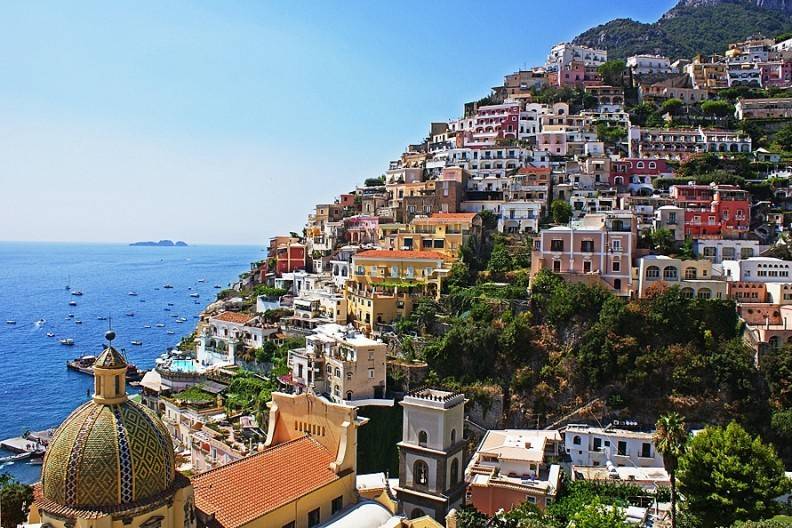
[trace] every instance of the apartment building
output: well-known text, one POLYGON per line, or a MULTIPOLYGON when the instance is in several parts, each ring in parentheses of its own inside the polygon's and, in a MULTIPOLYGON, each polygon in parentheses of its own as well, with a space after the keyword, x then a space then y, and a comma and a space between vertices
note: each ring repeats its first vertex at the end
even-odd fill
POLYGON ((702 57, 698 57, 692 62, 684 67, 684 71, 690 78, 693 88, 707 90, 725 88, 729 87, 728 64, 720 62, 702 62, 702 57))
POLYGON ((544 268, 571 280, 601 284, 616 295, 628 297, 632 290, 632 258, 637 246, 637 229, 634 215, 630 212, 615 211, 608 213, 589 214, 578 221, 574 221, 568 226, 558 226, 543 230, 534 241, 531 271, 532 277, 544 268))
POLYGON ((297 394, 309 390, 319 394, 324 394, 334 403, 353 402, 384 398, 386 389, 386 363, 387 345, 380 341, 369 338, 353 328, 336 324, 326 324, 315 327, 314 332, 307 336, 305 347, 289 350, 288 363, 290 374, 285 380, 297 394))
POLYGON ((792 118, 792 98, 777 98, 749 99, 739 98, 735 106, 735 116, 740 120, 763 119, 787 119, 792 118))
POLYGON ((378 324, 389 324, 398 318, 406 317, 411 313, 414 303, 421 297, 438 297, 440 290, 445 256, 437 251, 415 250, 369 250, 360 252, 352 257, 352 274, 345 284, 345 292, 348 310, 348 320, 360 327, 372 327, 378 324))
POLYGON ((622 110, 624 102, 624 89, 621 87, 617 87, 606 85, 592 85, 585 87, 585 92, 596 98, 597 102, 597 110, 604 112, 617 112, 622 110))
POLYGON ((564 449, 574 466, 605 466, 609 460, 614 466, 663 467, 663 457, 655 448, 652 433, 639 432, 620 428, 610 425, 604 428, 578 424, 570 424, 562 430, 564 438, 564 449))
POLYGON ((560 432, 553 430, 509 430, 487 430, 464 473, 467 486, 467 502, 480 512, 492 517, 499 510, 508 511, 527 502, 542 510, 556 499, 561 483, 561 469, 558 462, 563 454, 560 432))
POLYGON ((246 349, 256 349, 261 347, 268 338, 278 332, 278 327, 273 325, 267 325, 260 323, 257 317, 237 312, 226 311, 208 319, 208 323, 199 337, 199 344, 197 348, 197 357, 199 364, 203 367, 235 363, 236 357, 246 349))
POLYGON ((728 285, 721 275, 713 272, 712 262, 705 260, 686 260, 660 255, 649 255, 638 259, 638 298, 645 298, 651 290, 660 287, 679 287, 682 294, 685 298, 714 299, 726 299, 728 295, 728 285))
POLYGON ((671 129, 631 126, 628 132, 629 153, 631 157, 660 158, 683 160, 694 154, 706 152, 725 153, 751 153, 751 137, 741 132, 716 129, 685 129, 681 128, 671 129))
POLYGON ((545 67, 547 71, 557 71, 561 68, 569 65, 574 62, 580 62, 587 66, 598 67, 607 62, 607 51, 592 48, 585 46, 562 42, 552 47, 546 60, 545 67))
POLYGON ((429 216, 416 216, 404 229, 397 232, 390 246, 403 251, 434 251, 443 255, 447 262, 452 262, 458 259, 460 251, 469 238, 480 238, 482 229, 482 219, 477 213, 467 212, 460 213, 436 213, 429 216))
POLYGON ((722 260, 722 264, 726 280, 746 282, 781 283, 792 282, 792 277, 790 273, 792 266, 791 262, 772 257, 757 257, 738 260, 722 260))
POLYGON ((673 73, 670 60, 668 57, 657 55, 639 54, 628 57, 626 61, 626 66, 635 76, 650 75, 667 75, 673 73))
POLYGON ((268 250, 268 255, 274 264, 274 269, 269 270, 279 276, 285 273, 290 273, 296 270, 304 269, 306 265, 306 247, 296 238, 289 236, 278 236, 270 239, 268 250))
POLYGON ((744 237, 750 226, 750 208, 751 204, 750 193, 735 186, 729 185, 702 185, 689 184, 685 185, 675 185, 670 188, 670 194, 676 205, 684 210, 685 236, 693 238, 712 238, 723 239, 744 237))
POLYGON ((715 264, 719 264, 725 260, 733 260, 746 259, 760 255, 762 248, 758 240, 708 238, 704 239, 701 238, 694 240, 693 245, 694 254, 698 257, 707 259, 715 264))

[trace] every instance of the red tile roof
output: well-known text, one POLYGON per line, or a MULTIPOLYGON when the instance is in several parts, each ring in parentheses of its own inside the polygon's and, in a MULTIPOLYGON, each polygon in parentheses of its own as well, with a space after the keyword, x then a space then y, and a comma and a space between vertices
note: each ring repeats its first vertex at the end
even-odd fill
POLYGON ((362 258, 379 258, 402 259, 425 259, 444 260, 444 256, 438 252, 432 251, 428 251, 392 250, 368 250, 357 253, 353 257, 353 259, 362 258))
POLYGON ((241 324, 245 324, 253 318, 250 314, 246 314, 242 313, 226 311, 212 318, 214 319, 234 323, 241 324))
POLYGON ((334 459, 333 455, 313 438, 306 436, 274 446, 260 453, 211 470, 192 478, 196 507, 206 515, 214 514, 217 521, 225 528, 239 527, 334 481, 340 477, 329 468, 334 459))
POLYGON ((441 223, 464 222, 471 222, 478 213, 435 213, 427 218, 423 218, 417 217, 413 219, 413 223, 441 223))

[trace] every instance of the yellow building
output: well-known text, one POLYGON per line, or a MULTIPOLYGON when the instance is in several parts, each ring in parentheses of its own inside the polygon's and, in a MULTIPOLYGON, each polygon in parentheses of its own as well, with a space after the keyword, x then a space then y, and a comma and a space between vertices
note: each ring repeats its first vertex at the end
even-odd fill
POLYGON ((481 217, 476 213, 436 213, 429 216, 416 216, 405 229, 395 234, 395 241, 392 245, 395 249, 410 251, 435 251, 443 255, 447 263, 452 263, 459 259, 460 251, 464 244, 471 236, 476 237, 480 236, 482 223, 481 217))
MULTIPOLYGON (((152 410, 128 400, 125 388, 127 364, 122 355, 109 344, 94 364, 95 393, 92 399, 75 410, 59 427, 48 447, 41 474, 41 482, 34 486, 34 500, 28 518, 28 525, 57 528, 193 528, 195 524, 193 493, 189 480, 175 471, 175 453, 167 430, 152 410)), ((111 330, 105 336, 111 341, 115 336, 111 330)))
POLYGON ((375 250, 359 252, 352 257, 352 272, 345 284, 345 295, 347 300, 348 320, 359 326, 372 326, 376 324, 388 324, 399 318, 409 316, 416 301, 423 297, 438 298, 441 287, 441 278, 444 274, 444 255, 435 251, 375 250))

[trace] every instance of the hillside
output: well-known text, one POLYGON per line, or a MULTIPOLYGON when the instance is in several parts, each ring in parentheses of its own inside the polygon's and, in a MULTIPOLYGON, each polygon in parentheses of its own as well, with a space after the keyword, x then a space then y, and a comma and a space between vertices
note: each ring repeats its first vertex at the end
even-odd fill
POLYGON ((729 43, 741 40, 752 34, 760 33, 767 36, 775 36, 792 30, 792 3, 781 0, 683 0, 654 23, 648 24, 628 19, 616 19, 588 30, 575 38, 574 43, 607 49, 611 58, 622 58, 639 53, 655 53, 676 58, 687 58, 699 53, 721 53, 727 49, 729 43))

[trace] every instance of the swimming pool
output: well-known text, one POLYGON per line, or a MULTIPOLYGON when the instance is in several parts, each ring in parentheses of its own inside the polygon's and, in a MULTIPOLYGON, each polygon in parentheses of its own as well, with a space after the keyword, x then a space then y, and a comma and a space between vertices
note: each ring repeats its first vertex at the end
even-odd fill
POLYGON ((194 360, 176 359, 172 359, 170 366, 170 370, 173 371, 189 373, 193 373, 197 372, 196 366, 196 362, 194 360))

